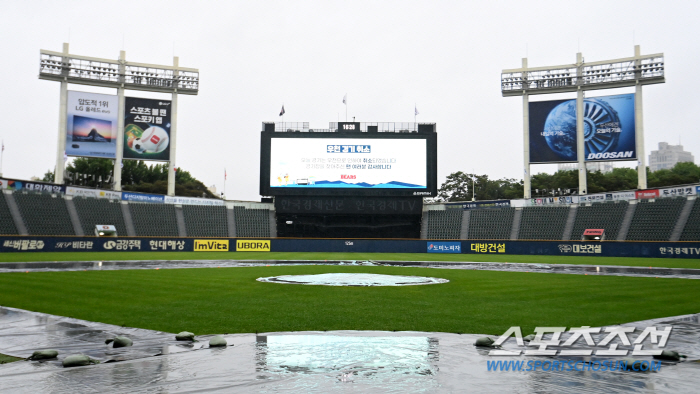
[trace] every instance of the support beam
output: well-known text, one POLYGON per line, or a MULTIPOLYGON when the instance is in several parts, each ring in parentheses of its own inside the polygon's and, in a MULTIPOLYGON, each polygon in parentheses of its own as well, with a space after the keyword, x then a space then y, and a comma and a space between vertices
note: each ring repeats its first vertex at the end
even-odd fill
MULTIPOLYGON (((67 91, 68 85, 67 78, 67 71, 62 70, 62 74, 65 73, 65 77, 60 80, 60 95, 59 116, 57 150, 56 162, 54 176, 54 183, 59 184, 64 184, 65 152, 65 147, 67 136, 67 91)), ((63 43, 63 54, 67 56, 69 53, 69 43, 63 43)), ((66 58, 63 62, 69 62, 66 58)))
MULTIPOLYGON (((113 189, 116 191, 121 191, 123 153, 124 137, 124 126, 125 104, 125 91, 123 82, 117 90, 118 100, 117 129, 117 136, 116 152, 113 171, 113 189)), ((125 64, 125 51, 120 51, 119 64, 119 72, 122 79, 124 74, 125 64)))
MULTIPOLYGON (((524 157, 523 161, 524 165, 524 198, 527 199, 531 198, 531 185, 530 162, 530 153, 529 130, 529 97, 527 93, 523 93, 523 147, 524 157)), ((527 58, 522 58, 522 66, 525 70, 527 67, 527 58)))
MULTIPOLYGON (((635 125, 636 147, 638 162, 638 189, 647 189, 646 158, 644 139, 643 114, 642 85, 638 80, 635 86, 635 125)), ((640 56, 640 45, 635 45, 635 56, 640 56)), ((641 60, 635 60, 635 67, 641 67, 641 60)))
MULTIPOLYGON (((170 158, 168 172, 168 180, 167 195, 171 196, 175 195, 176 157, 177 115, 178 94, 176 89, 172 94, 171 117, 170 140, 170 158)), ((175 76, 177 79, 178 73, 177 68, 179 65, 179 57, 173 57, 173 64, 175 68, 175 76)))
MULTIPOLYGON (((576 129, 577 151, 577 157, 579 177, 579 195, 583 195, 587 194, 587 174, 585 160, 585 151, 584 106, 584 93, 580 86, 577 92, 576 107, 576 129)), ((577 53, 577 67, 582 68, 583 64, 583 58, 581 53, 577 53)))

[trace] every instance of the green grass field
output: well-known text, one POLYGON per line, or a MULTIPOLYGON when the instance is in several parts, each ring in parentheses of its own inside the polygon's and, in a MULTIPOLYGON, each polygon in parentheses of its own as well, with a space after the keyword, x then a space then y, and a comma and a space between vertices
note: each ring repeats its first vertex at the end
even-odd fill
POLYGON ((245 252, 43 252, 21 253, 0 253, 0 262, 61 261, 135 260, 200 260, 204 259, 251 260, 263 259, 270 260, 330 260, 421 261, 460 261, 483 262, 508 262, 550 264, 618 265, 627 266, 677 268, 700 268, 700 259, 662 258, 600 257, 578 256, 551 256, 480 254, 398 253, 325 253, 245 252))
POLYGON ((509 326, 521 326, 526 333, 536 326, 596 326, 700 312, 700 280, 501 272, 423 268, 308 265, 230 268, 4 273, 0 274, 0 305, 125 326, 175 332, 186 330, 200 334, 312 330, 410 330, 501 335, 509 326), (326 273, 330 272, 352 272, 432 276, 450 279, 448 284, 399 287, 337 287, 292 285, 256 282, 255 278, 276 275, 326 273))

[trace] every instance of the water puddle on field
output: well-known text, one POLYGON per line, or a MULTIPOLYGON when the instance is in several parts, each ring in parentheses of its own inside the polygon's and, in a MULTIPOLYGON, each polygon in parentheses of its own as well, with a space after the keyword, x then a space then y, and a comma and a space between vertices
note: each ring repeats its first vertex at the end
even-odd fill
POLYGON ((0 272, 27 272, 95 270, 148 269, 207 268, 276 266, 295 265, 326 265, 349 266, 395 266, 498 271, 590 275, 646 277, 681 278, 688 279, 700 279, 700 269, 659 268, 647 267, 581 265, 557 264, 496 263, 486 262, 439 262, 419 261, 409 262, 387 261, 319 261, 291 260, 170 260, 152 261, 96 261, 74 262, 38 262, 0 263, 0 272))
MULTIPOLYGON (((694 392, 700 384, 700 315, 690 315, 624 324, 637 328, 637 333, 652 325, 660 329, 670 326, 672 330, 666 349, 675 350, 689 357, 683 362, 663 362, 658 372, 641 373, 621 371, 561 371, 545 370, 512 372, 488 370, 488 364, 498 360, 546 363, 567 358, 583 362, 606 361, 615 357, 514 356, 489 356, 490 349, 474 347, 474 341, 484 335, 423 332, 348 331, 318 332, 291 332, 224 335, 229 347, 209 348, 207 336, 196 336, 197 342, 177 342, 174 334, 116 326, 10 308, 0 307, 0 353, 27 358, 34 350, 55 349, 59 351, 58 359, 42 361, 21 361, 0 365, 0 385, 6 393, 41 392, 63 393, 84 392, 302 392, 306 393, 349 392, 376 393, 435 392, 514 392, 519 393, 646 392, 663 393, 694 392), (88 355, 102 363, 85 367, 63 368, 61 362, 67 355, 80 353, 88 355), (133 339, 133 347, 113 349, 103 341, 116 335, 133 339)), ((511 340, 503 344, 506 350, 528 350, 511 340)), ((614 341, 620 349, 631 350, 633 346, 614 341)), ((592 335, 597 344, 606 333, 592 335)), ((636 358, 651 361, 650 356, 636 358)))

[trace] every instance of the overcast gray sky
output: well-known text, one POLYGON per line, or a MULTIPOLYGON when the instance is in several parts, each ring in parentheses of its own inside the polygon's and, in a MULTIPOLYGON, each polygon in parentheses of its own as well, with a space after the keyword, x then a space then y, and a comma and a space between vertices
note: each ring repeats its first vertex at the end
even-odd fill
MULTIPOLYGON (((287 122, 310 122, 312 128, 328 128, 328 122, 345 119, 344 94, 348 95, 348 116, 363 122, 412 122, 416 103, 419 122, 437 122, 439 184, 453 171, 473 171, 495 178, 522 178, 522 98, 500 96, 500 70, 519 67, 524 56, 532 67, 574 63, 579 51, 587 62, 633 56, 635 43, 641 46, 642 54, 665 53, 667 83, 644 87, 644 119, 646 156, 663 140, 676 145, 680 138, 685 149, 700 157, 697 120, 700 101, 694 69, 700 62, 698 43, 700 2, 694 1, 288 1, 0 1, 0 74, 5 80, 0 91, 0 109, 3 121, 0 137, 4 142, 3 176, 13 178, 40 177, 55 165, 59 109, 59 83, 38 79, 40 49, 62 51, 62 42, 69 42, 71 54, 116 59, 123 48, 129 61, 170 65, 175 54, 183 67, 199 68, 201 81, 199 96, 179 96, 177 164, 208 185, 223 189, 224 167, 228 174, 226 189, 228 199, 259 200, 259 140, 262 121, 280 121, 278 114, 284 102, 287 122)), ((68 89, 114 94, 115 90, 72 85, 68 89)), ((127 95, 168 99, 168 95, 126 91, 127 95)), ((588 97, 634 91, 622 89, 586 93, 588 97)), ((575 96, 535 96, 534 101, 575 96)), ((533 166, 533 172, 551 171, 551 166, 533 166)))

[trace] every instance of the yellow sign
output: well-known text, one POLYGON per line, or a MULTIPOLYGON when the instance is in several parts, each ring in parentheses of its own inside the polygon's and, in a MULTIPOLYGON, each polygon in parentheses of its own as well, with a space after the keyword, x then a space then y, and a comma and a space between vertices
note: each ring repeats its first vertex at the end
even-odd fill
POLYGON ((194 240, 194 251, 229 251, 229 240, 194 240))
POLYGON ((270 240, 236 240, 236 251, 248 251, 269 252, 270 250, 270 240))

